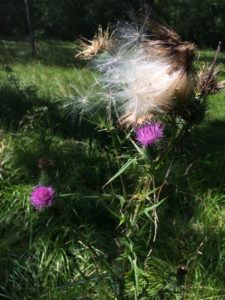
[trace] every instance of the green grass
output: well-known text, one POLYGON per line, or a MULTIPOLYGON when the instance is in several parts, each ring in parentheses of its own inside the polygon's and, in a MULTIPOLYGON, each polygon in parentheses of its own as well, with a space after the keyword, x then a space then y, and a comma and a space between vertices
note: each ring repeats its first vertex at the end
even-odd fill
MULTIPOLYGON (((102 186, 117 172, 118 166, 115 157, 114 146, 107 130, 102 130, 94 124, 83 120, 80 126, 77 121, 72 122, 62 110, 61 101, 74 91, 72 85, 78 83, 81 72, 85 77, 85 86, 89 84, 93 75, 91 71, 84 71, 84 63, 74 59, 75 50, 72 43, 51 41, 38 43, 37 58, 30 57, 30 44, 23 42, 0 42, 0 179, 0 296, 4 299, 117 299, 118 285, 115 274, 120 277, 124 254, 133 258, 132 246, 140 260, 153 248, 145 267, 146 277, 140 275, 141 292, 138 299, 225 299, 225 281, 224 277, 225 259, 225 198, 224 194, 225 184, 225 116, 224 93, 210 97, 208 111, 204 122, 193 130, 186 139, 184 149, 174 165, 166 187, 162 193, 162 198, 168 197, 158 208, 159 223, 156 242, 145 246, 153 225, 151 221, 133 235, 134 245, 129 244, 130 252, 123 253, 126 241, 120 241, 124 225, 118 226, 118 219, 112 212, 120 212, 123 200, 119 177, 102 191, 102 186), (38 184, 40 176, 38 161, 43 156, 47 156, 55 161, 55 167, 51 175, 56 193, 54 206, 38 213, 30 204, 29 197, 33 187, 38 184), (185 265, 189 272, 185 275, 177 274, 178 265, 185 265)), ((123 179, 129 196, 134 192, 141 170, 133 163, 126 171, 123 179)), ((134 299, 135 290, 133 274, 126 272, 125 299, 134 299)), ((122 163, 127 161, 127 151, 131 146, 127 141, 121 142, 122 138, 114 140, 120 152, 122 163)), ((214 51, 202 51, 200 59, 211 62, 214 55, 214 51)), ((225 79, 225 67, 221 68, 220 79, 225 79)), ((225 56, 222 52, 218 62, 224 63, 225 56)), ((160 184, 165 173, 159 175, 160 184)))

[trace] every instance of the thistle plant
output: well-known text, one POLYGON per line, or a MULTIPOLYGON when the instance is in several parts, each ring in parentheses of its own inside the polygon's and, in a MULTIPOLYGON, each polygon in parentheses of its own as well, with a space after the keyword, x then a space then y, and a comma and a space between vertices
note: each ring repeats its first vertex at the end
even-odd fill
POLYGON ((55 192, 53 188, 47 185, 54 183, 53 182, 53 178, 52 169, 55 165, 54 161, 51 160, 45 156, 41 157, 38 163, 38 166, 41 172, 39 182, 39 186, 35 187, 32 193, 31 194, 30 201, 32 206, 36 208, 38 210, 42 210, 52 205, 54 197, 55 192))
MULTIPOLYGON (((177 33, 172 29, 147 17, 137 22, 133 21, 129 24, 119 23, 112 33, 107 29, 103 38, 101 29, 100 34, 106 46, 92 48, 98 41, 99 33, 89 45, 82 42, 78 56, 88 59, 88 53, 92 59, 91 68, 100 73, 99 77, 95 77, 94 88, 86 92, 84 109, 79 97, 70 98, 73 102, 65 105, 72 105, 80 110, 81 115, 89 118, 86 107, 90 112, 92 107, 99 113, 99 119, 93 121, 99 129, 106 131, 111 137, 114 150, 114 155, 118 170, 103 187, 103 195, 98 197, 104 199, 104 194, 109 194, 113 202, 119 200, 116 211, 110 208, 110 203, 103 204, 110 213, 119 220, 116 228, 120 233, 120 239, 116 240, 119 255, 116 266, 111 267, 105 262, 105 268, 111 275, 114 280, 114 292, 117 299, 128 299, 129 295, 133 299, 140 299, 148 290, 148 266, 157 236, 157 230, 159 225, 158 208, 167 199, 160 196, 166 184, 174 162, 182 147, 185 137, 195 125, 200 123, 204 118, 208 95, 219 91, 225 86, 224 82, 217 83, 216 76, 218 70, 214 71, 215 64, 221 48, 220 42, 212 67, 207 70, 204 65, 198 74, 194 67, 194 51, 196 47, 193 43, 183 42, 177 33), (125 177, 131 166, 135 167, 138 171, 137 186, 127 187, 125 177), (119 178, 121 183, 121 191, 116 191, 113 186, 114 181, 119 178), (101 107, 105 107, 104 115, 109 115, 106 122, 97 104, 101 107), (156 177, 165 170, 164 178, 156 177), (132 279, 133 283, 132 289, 127 285, 132 279)), ((78 86, 76 90, 79 96, 78 86)))

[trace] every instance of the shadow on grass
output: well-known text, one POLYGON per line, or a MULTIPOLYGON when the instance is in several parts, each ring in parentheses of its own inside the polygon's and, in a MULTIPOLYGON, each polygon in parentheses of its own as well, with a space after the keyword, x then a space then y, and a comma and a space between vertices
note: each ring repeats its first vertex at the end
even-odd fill
MULTIPOLYGON (((190 135, 187 139, 185 144, 187 148, 187 162, 190 169, 187 171, 196 183, 206 189, 213 188, 220 188, 224 187, 225 163, 225 141, 224 137, 225 133, 225 121, 219 120, 212 120, 204 123, 201 127, 197 127, 190 135)), ((196 190, 201 190, 198 189, 196 184, 196 190)))
POLYGON ((9 81, 0 85, 0 99, 1 97, 0 106, 1 116, 0 121, 1 127, 5 130, 9 130, 15 133, 27 125, 29 130, 31 126, 39 128, 39 132, 46 132, 46 130, 50 129, 52 133, 58 134, 63 138, 75 138, 81 140, 92 137, 94 135, 100 142, 100 140, 104 141, 106 135, 96 132, 96 125, 91 123, 84 119, 83 119, 81 125, 78 118, 74 120, 68 117, 62 109, 60 103, 53 103, 47 98, 45 99, 38 97, 36 88, 32 86, 28 86, 22 89, 18 86, 16 81, 11 82, 9 81))
POLYGON ((196 272, 202 278, 202 282, 207 282, 208 278, 212 275, 217 282, 222 286, 225 284, 223 270, 225 266, 224 245, 223 239, 224 233, 224 226, 220 225, 223 218, 224 203, 225 175, 225 121, 218 120, 208 121, 198 127, 186 138, 182 153, 174 165, 168 180, 168 184, 163 191, 161 197, 168 197, 162 206, 158 208, 159 223, 156 243, 154 249, 154 255, 159 259, 168 262, 176 268, 179 264, 188 266, 189 270, 188 281, 193 283, 196 272))

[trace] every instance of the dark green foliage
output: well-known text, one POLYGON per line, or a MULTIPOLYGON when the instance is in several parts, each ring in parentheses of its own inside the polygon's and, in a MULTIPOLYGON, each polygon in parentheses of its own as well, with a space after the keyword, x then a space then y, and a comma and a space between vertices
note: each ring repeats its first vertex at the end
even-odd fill
MULTIPOLYGON (((127 20, 131 8, 138 13, 141 7, 144 8, 144 1, 138 1, 132 0, 128 1, 118 0, 84 0, 66 0, 62 1, 50 0, 30 0, 32 26, 35 33, 36 38, 54 38, 75 40, 79 35, 83 35, 87 37, 92 37, 97 30, 99 24, 102 24, 104 28, 109 23, 114 24, 119 20, 127 20)), ((183 40, 193 41, 199 46, 209 46, 215 48, 219 40, 223 40, 225 23, 224 18, 224 14, 225 0, 184 0, 168 0, 162 1, 156 0, 153 5, 154 9, 160 17, 167 21, 181 36, 183 40)), ((0 35, 6 38, 10 36, 17 37, 23 37, 28 36, 28 31, 26 21, 24 0, 17 1, 13 0, 1 0, 0 17, 0 35)), ((151 0, 145 3, 152 4, 151 0)))
POLYGON ((10 1, 6 0, 1 0, 0 13, 0 21, 1 35, 5 37, 9 36, 20 37, 25 35, 27 31, 26 26, 26 17, 24 1, 22 0, 14 0, 10 1))
POLYGON ((225 5, 225 1, 213 0, 203 0, 205 1, 197 0, 169 0, 165 0, 162 5, 161 1, 157 1, 155 6, 156 10, 160 16, 166 20, 171 27, 175 29, 179 33, 183 40, 191 41, 195 42, 199 47, 208 46, 216 48, 218 42, 224 39, 224 25, 223 9, 225 5))

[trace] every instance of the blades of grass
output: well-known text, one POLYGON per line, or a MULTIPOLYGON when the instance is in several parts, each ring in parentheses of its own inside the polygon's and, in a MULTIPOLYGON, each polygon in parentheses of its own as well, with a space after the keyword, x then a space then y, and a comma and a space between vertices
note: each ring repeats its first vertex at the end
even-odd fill
POLYGON ((140 293, 139 286, 139 277, 142 276, 147 277, 148 275, 138 267, 137 262, 137 256, 132 250, 132 253, 134 257, 133 259, 130 255, 128 258, 131 264, 134 274, 135 293, 135 300, 139 299, 139 297, 138 297, 140 293))
POLYGON ((121 207, 121 210, 123 206, 125 202, 125 201, 124 197, 121 195, 119 195, 115 194, 115 197, 119 199, 121 207))
POLYGON ((98 277, 91 277, 93 278, 86 279, 82 279, 71 283, 56 287, 57 290, 60 289, 72 287, 88 283, 89 282, 96 282, 98 281, 98 277))
POLYGON ((74 196, 79 196, 79 194, 77 193, 69 193, 67 194, 60 194, 57 196, 62 198, 74 196))
MULTIPOLYGON (((81 285, 91 282, 98 282, 99 280, 99 278, 95 276, 96 277, 91 277, 87 279, 84 279, 78 280, 74 282, 70 283, 60 286, 59 286, 54 289, 58 290, 66 288, 70 288, 81 285)), ((105 280, 110 280, 110 277, 103 277, 100 279, 105 280)), ((47 293, 46 293, 42 295, 41 298, 42 298, 49 294, 47 293)))
POLYGON ((114 180, 124 172, 132 163, 137 161, 137 160, 136 156, 135 158, 130 158, 122 167, 105 185, 103 185, 102 188, 103 188, 113 181, 114 180))
POLYGON ((135 258, 132 261, 133 269, 134 269, 135 285, 135 300, 137 299, 139 292, 139 284, 138 277, 139 279, 139 274, 137 266, 137 258, 135 254, 135 258))
POLYGON ((156 208, 164 202, 167 198, 165 198, 163 199, 157 203, 153 205, 150 207, 144 208, 146 209, 141 210, 140 215, 144 213, 147 215, 148 213, 156 208))
POLYGON ((118 227, 123 224, 126 220, 126 218, 124 214, 119 215, 119 214, 112 210, 108 207, 102 203, 102 204, 105 208, 106 209, 115 217, 120 220, 120 222, 118 226, 118 227))
POLYGON ((2 297, 8 299, 13 299, 10 297, 0 293, 0 297, 2 297))
POLYGON ((110 209, 110 208, 103 204, 104 207, 115 217, 120 220, 121 220, 121 216, 114 211, 110 209))
POLYGON ((129 139, 136 149, 141 156, 144 156, 144 153, 139 146, 135 143, 133 139, 129 136, 128 139, 129 137, 129 139))

